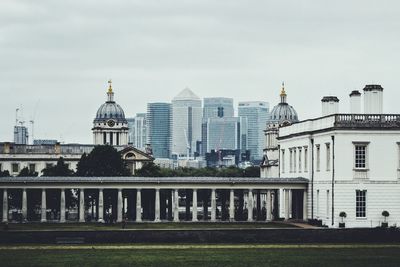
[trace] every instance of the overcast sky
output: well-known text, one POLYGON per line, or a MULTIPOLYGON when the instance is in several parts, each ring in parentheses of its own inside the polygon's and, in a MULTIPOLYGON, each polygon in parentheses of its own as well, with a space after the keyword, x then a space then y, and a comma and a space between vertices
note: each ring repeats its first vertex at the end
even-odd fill
POLYGON ((339 0, 331 1, 313 0, 277 1, 227 0, 175 1, 71 0, 66 1, 44 0, 36 1, 0 0, 0 77, 1 111, 0 141, 12 141, 15 121, 15 109, 22 106, 25 121, 35 119, 35 138, 57 139, 69 143, 92 143, 91 126, 97 109, 106 99, 107 79, 112 78, 117 102, 123 107, 127 116, 146 111, 146 102, 159 101, 168 102, 188 85, 200 97, 224 96, 233 97, 235 101, 250 100, 268 101, 272 107, 279 101, 280 83, 285 80, 289 103, 295 107, 301 120, 321 114, 320 100, 323 95, 337 95, 340 99, 340 112, 348 112, 348 95, 351 90, 360 90, 368 83, 380 83, 384 88, 384 113, 400 113, 400 1, 339 0))

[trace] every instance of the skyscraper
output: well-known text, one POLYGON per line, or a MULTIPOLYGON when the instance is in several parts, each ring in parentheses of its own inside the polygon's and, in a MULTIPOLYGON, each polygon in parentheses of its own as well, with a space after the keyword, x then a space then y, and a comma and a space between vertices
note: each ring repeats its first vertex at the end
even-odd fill
POLYGON ((213 118, 220 117, 218 118, 227 117, 234 117, 234 113, 233 98, 215 97, 213 98, 204 98, 203 120, 207 120, 209 118, 213 118))
POLYGON ((23 126, 14 126, 14 143, 17 144, 28 144, 28 131, 27 127, 23 126))
POLYGON ((172 153, 181 156, 192 156, 200 150, 201 136, 202 108, 202 100, 188 88, 186 88, 175 97, 172 101, 172 153))
POLYGON ((269 105, 267 102, 257 101, 247 101, 245 102, 239 102, 238 113, 239 117, 246 117, 248 122, 248 128, 247 147, 250 151, 250 157, 252 161, 258 161, 262 159, 263 155, 263 149, 265 145, 265 141, 264 132, 268 120, 269 112, 269 105))
POLYGON ((154 158, 170 158, 171 154, 171 125, 172 113, 171 104, 165 103, 155 102, 157 103, 148 103, 147 106, 146 123, 147 121, 147 143, 151 145, 154 158))
POLYGON ((147 128, 146 117, 146 113, 137 113, 135 117, 133 118, 129 118, 127 119, 129 128, 129 143, 131 143, 134 147, 144 151, 146 146, 147 140, 147 128))

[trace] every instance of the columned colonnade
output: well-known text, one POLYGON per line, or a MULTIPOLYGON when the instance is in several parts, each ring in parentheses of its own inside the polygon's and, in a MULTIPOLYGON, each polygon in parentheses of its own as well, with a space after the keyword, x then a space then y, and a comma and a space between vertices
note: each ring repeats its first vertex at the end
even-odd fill
POLYGON ((289 179, 235 178, 194 178, 190 177, 174 178, 108 177, 97 178, 87 177, 68 177, 64 178, 52 177, 13 177, 0 180, 0 188, 3 192, 2 205, 2 222, 9 221, 10 206, 9 201, 10 195, 9 190, 22 190, 22 199, 20 209, 22 221, 27 222, 29 205, 28 191, 35 190, 41 192, 40 210, 40 222, 48 222, 48 190, 59 195, 59 207, 54 221, 67 222, 66 190, 77 189, 76 194, 78 198, 77 207, 77 221, 82 222, 88 221, 88 215, 93 216, 90 221, 104 222, 112 217, 117 223, 125 220, 138 222, 147 221, 171 221, 178 222, 184 220, 189 220, 195 222, 201 220, 214 222, 219 221, 269 221, 281 218, 287 219, 307 219, 307 181, 301 178, 289 179), (88 196, 92 197, 92 202, 86 201, 88 196), (113 194, 116 190, 116 200, 113 194), (107 212, 105 207, 107 201, 107 212), (108 198, 104 199, 107 193, 108 198))

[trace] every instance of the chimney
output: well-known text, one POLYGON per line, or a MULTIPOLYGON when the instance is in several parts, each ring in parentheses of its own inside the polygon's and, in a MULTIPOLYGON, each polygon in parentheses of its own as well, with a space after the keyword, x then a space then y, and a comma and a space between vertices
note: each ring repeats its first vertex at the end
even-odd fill
POLYGON ((355 90, 351 92, 349 96, 350 96, 350 113, 353 114, 361 114, 361 93, 357 90, 355 90))
POLYGON ((321 101, 322 103, 322 116, 326 116, 338 113, 339 111, 339 99, 335 96, 324 96, 321 101))
POLYGON ((373 84, 371 85, 366 85, 363 90, 364 92, 364 113, 367 114, 382 114, 383 112, 383 89, 381 85, 373 84))

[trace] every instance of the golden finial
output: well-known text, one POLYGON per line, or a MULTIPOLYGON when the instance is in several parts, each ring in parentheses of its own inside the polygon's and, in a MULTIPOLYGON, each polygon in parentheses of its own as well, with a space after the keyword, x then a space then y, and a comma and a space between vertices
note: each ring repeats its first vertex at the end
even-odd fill
POLYGON ((284 86, 284 82, 282 82, 282 87, 281 91, 280 96, 286 96, 285 87, 284 86))
POLYGON ((109 86, 108 91, 108 93, 112 93, 112 81, 111 78, 108 82, 109 86))

